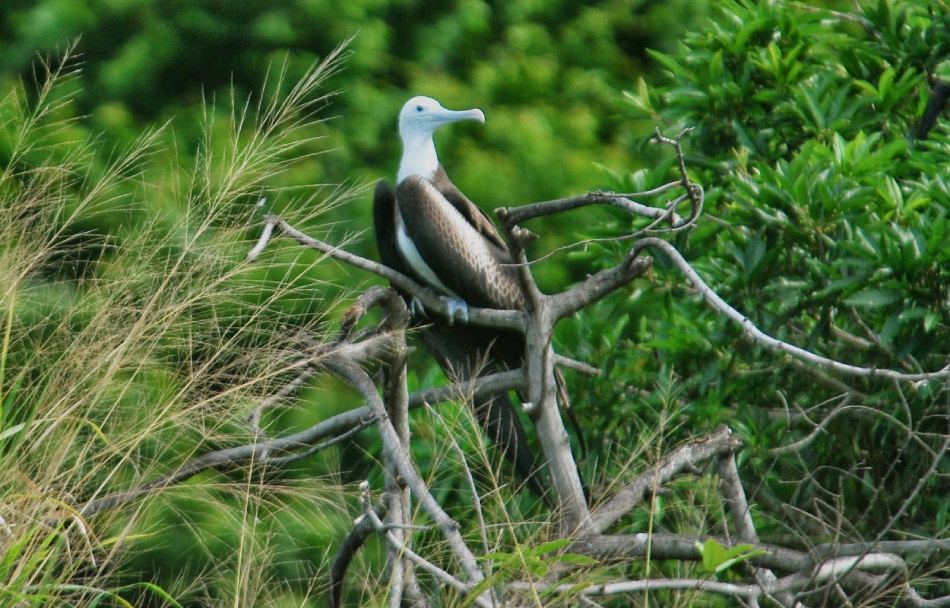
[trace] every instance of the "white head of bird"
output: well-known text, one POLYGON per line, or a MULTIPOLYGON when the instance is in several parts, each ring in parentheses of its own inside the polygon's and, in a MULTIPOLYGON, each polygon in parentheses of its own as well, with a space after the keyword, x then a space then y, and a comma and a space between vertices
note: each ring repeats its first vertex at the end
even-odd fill
POLYGON ((457 111, 444 108, 436 99, 423 96, 417 96, 408 100, 399 114, 399 131, 403 146, 403 153, 397 177, 397 183, 410 176, 417 175, 431 179, 437 170, 438 161, 433 140, 433 133, 440 127, 445 124, 462 120, 473 120, 484 123, 484 114, 480 109, 461 110, 457 111))

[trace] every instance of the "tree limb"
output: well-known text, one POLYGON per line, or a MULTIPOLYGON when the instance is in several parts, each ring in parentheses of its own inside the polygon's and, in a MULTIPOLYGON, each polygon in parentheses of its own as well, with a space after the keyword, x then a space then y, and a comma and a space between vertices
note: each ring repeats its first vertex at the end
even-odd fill
POLYGON ((591 516, 591 525, 583 532, 588 533, 601 533, 622 517, 643 500, 645 494, 650 488, 658 487, 682 471, 694 467, 699 463, 716 455, 725 453, 739 448, 740 442, 727 427, 721 426, 713 433, 703 438, 686 444, 663 457, 656 465, 633 481, 620 488, 608 501, 594 509, 591 516))
MULTIPOLYGON (((332 445, 376 423, 372 407, 362 406, 336 415, 299 432, 283 437, 213 451, 185 462, 173 471, 130 490, 116 493, 87 501, 76 509, 84 518, 123 505, 151 493, 182 482, 205 470, 235 466, 251 461, 262 463, 266 457, 271 463, 286 464, 284 459, 297 456, 286 452, 305 448, 307 456, 332 445), (318 443, 325 438, 329 438, 323 443, 318 443)), ((469 394, 476 396, 496 393, 503 390, 515 390, 523 388, 523 370, 517 369, 485 376, 416 392, 409 396, 409 409, 456 399, 459 394, 469 394)))
POLYGON ((647 248, 659 249, 669 256, 676 267, 682 272, 711 308, 723 314, 741 326, 745 334, 755 342, 772 350, 777 350, 809 363, 849 375, 867 377, 880 377, 909 382, 950 377, 950 364, 939 371, 919 373, 904 373, 888 369, 867 368, 847 364, 818 355, 799 347, 771 337, 756 327, 754 323, 726 302, 707 285, 690 265, 670 243, 654 237, 647 237, 637 241, 633 246, 635 251, 647 248))
POLYGON ((391 422, 375 386, 367 374, 355 362, 344 360, 328 361, 326 367, 344 379, 360 392, 372 408, 378 421, 377 425, 383 440, 383 449, 386 456, 394 465, 424 509, 436 523, 470 581, 477 583, 484 578, 471 551, 465 543, 459 532, 459 524, 446 513, 431 494, 422 478, 415 469, 407 452, 402 448, 398 435, 391 422))
MULTIPOLYGON (((248 254, 247 260, 252 261, 263 251, 274 227, 304 246, 318 251, 339 260, 387 279, 394 285, 422 302, 426 310, 433 311, 449 317, 451 312, 448 300, 435 294, 432 290, 420 285, 408 277, 384 265, 351 253, 339 247, 321 241, 309 236, 295 228, 279 217, 272 215, 267 215, 261 238, 248 254)), ((524 331, 524 315, 521 311, 488 309, 471 306, 468 310, 468 323, 473 325, 524 331)))

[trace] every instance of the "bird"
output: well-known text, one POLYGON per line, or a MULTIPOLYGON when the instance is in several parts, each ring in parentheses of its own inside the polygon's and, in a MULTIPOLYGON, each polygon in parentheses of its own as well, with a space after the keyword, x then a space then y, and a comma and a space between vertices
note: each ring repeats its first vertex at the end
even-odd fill
MULTIPOLYGON (((377 248, 382 263, 433 290, 449 302, 447 317, 430 314, 430 322, 422 325, 419 333, 423 343, 445 372, 465 379, 522 366, 524 353, 524 336, 517 332, 454 323, 456 314, 466 321, 468 306, 514 310, 525 309, 525 300, 509 250, 488 216, 452 183, 438 158, 433 139, 435 131, 446 124, 466 120, 484 123, 484 114, 480 109, 448 110, 432 97, 416 96, 406 101, 399 114, 399 131, 403 150, 394 189, 383 179, 376 184, 373 202, 373 220, 377 248)), ((525 429, 507 392, 473 399, 475 417, 518 474, 540 496, 545 497, 539 464, 529 445, 525 429)), ((401 293, 414 312, 418 307, 409 294, 401 293)))

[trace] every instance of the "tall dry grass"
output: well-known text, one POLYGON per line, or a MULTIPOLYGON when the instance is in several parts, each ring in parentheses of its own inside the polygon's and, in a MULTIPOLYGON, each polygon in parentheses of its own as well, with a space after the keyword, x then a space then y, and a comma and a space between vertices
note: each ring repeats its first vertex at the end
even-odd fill
MULTIPOLYGON (((288 590, 273 580, 272 567, 287 557, 274 554, 274 530, 299 528, 303 510, 281 519, 288 502, 310 502, 309 512, 342 511, 322 494, 333 480, 284 484, 287 500, 274 500, 274 486, 266 490, 261 473, 250 466, 230 479, 208 478, 189 485, 194 511, 214 513, 237 540, 224 557, 181 553, 181 563, 203 563, 202 576, 171 576, 163 587, 124 570, 139 543, 161 545, 161 534, 179 538, 195 525, 192 512, 174 531, 167 530, 168 510, 180 508, 161 492, 84 522, 75 507, 81 502, 152 479, 211 446, 248 440, 247 412, 285 381, 294 355, 291 328, 320 334, 320 312, 334 303, 321 300, 321 283, 308 271, 321 260, 279 246, 268 268, 248 267, 243 261, 262 196, 279 197, 298 221, 317 223, 321 213, 352 196, 346 189, 279 190, 281 174, 326 146, 315 135, 325 103, 324 81, 340 67, 339 50, 292 83, 282 68, 271 74, 257 102, 207 102, 199 146, 193 151, 178 148, 174 124, 149 129, 125 150, 108 151, 77 122, 74 100, 79 65, 70 49, 56 59, 38 61, 34 82, 17 83, 0 101, 0 384, 0 606, 175 604, 172 596, 195 598, 205 605, 265 605, 288 590), (206 591, 211 580, 219 591, 206 591)), ((307 571, 293 593, 317 592, 315 575, 307 571)), ((201 553, 200 540, 189 549, 201 553)))

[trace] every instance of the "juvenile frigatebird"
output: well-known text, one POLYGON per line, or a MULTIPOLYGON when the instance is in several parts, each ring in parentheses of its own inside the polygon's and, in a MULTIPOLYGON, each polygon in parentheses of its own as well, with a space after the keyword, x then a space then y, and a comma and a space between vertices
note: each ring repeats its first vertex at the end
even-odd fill
MULTIPOLYGON (((381 262, 427 286, 450 300, 449 310, 459 309, 465 318, 468 306, 502 309, 522 309, 525 301, 508 249, 491 220, 450 181, 436 154, 432 135, 440 126, 460 120, 485 121, 481 110, 450 111, 433 98, 418 96, 406 102, 399 115, 399 128, 403 149, 395 192, 384 179, 377 184, 374 196, 374 229, 381 262)), ((420 335, 427 348, 447 373, 469 378, 521 366, 524 353, 524 337, 516 332, 483 328, 453 323, 453 312, 448 319, 430 315, 430 323, 422 327, 420 335)), ((543 496, 536 459, 528 444, 523 425, 507 392, 476 399, 473 404, 476 418, 515 469, 516 473, 543 496)))

